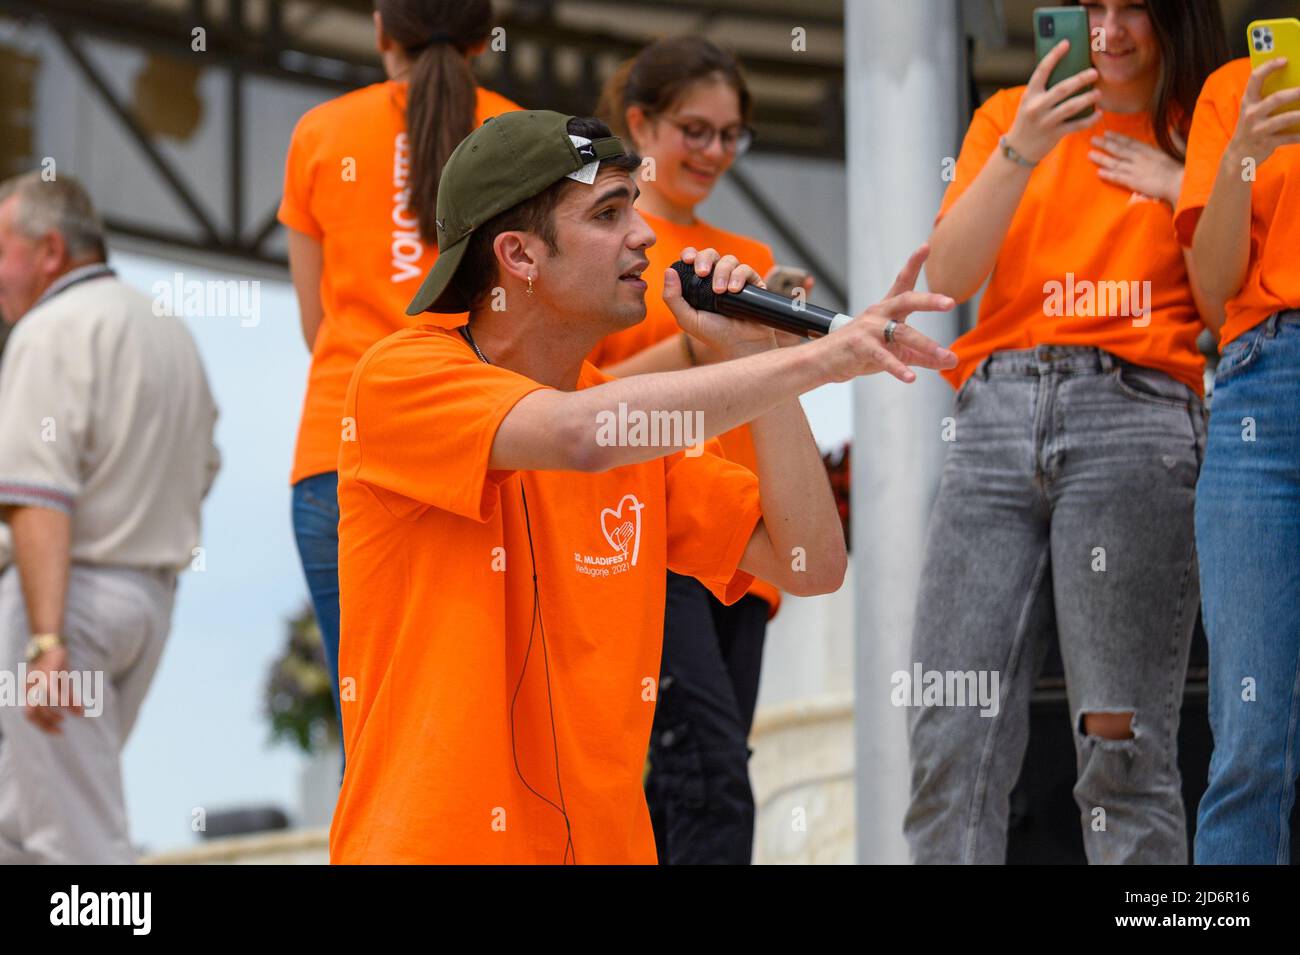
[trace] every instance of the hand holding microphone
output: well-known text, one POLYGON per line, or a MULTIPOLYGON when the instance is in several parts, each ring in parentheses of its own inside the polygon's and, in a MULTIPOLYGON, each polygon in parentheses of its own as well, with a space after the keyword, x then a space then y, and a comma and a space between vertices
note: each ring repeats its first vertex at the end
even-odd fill
POLYGON ((715 250, 683 249, 682 261, 665 272, 664 299, 684 331, 719 349, 728 358, 776 347, 773 329, 822 339, 808 346, 824 354, 832 380, 843 381, 884 370, 907 383, 916 379, 908 365, 944 370, 957 364, 955 354, 904 323, 913 311, 949 311, 956 303, 947 296, 913 291, 930 248, 925 244, 911 256, 883 301, 852 317, 766 292, 753 269, 739 264, 733 255, 720 257, 715 250))
POLYGON ((681 260, 671 266, 679 278, 683 297, 692 307, 734 318, 756 321, 778 330, 804 337, 820 337, 852 321, 852 317, 807 304, 802 298, 796 299, 767 290, 765 284, 743 285, 737 289, 734 274, 725 292, 717 292, 707 276, 698 274, 699 259, 693 265, 681 260))
POLYGON ((705 307, 697 307, 684 298, 681 267, 694 271, 696 277, 714 294, 721 296, 747 288, 765 289, 764 281, 752 267, 741 264, 734 255, 721 256, 715 249, 696 250, 692 246, 682 250, 681 259, 664 273, 664 299, 682 329, 723 360, 776 347, 777 341, 771 328, 758 323, 726 317, 705 307))

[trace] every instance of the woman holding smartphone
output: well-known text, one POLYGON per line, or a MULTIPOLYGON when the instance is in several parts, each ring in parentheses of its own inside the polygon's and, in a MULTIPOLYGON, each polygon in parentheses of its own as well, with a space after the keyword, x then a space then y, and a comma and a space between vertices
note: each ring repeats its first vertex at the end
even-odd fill
POLYGON ((1070 47, 1062 41, 1043 59, 1025 87, 1003 90, 978 108, 932 234, 927 273, 931 290, 966 301, 988 280, 975 329, 956 341, 954 432, 932 518, 915 621, 913 658, 927 671, 998 676, 997 707, 970 706, 946 699, 908 711, 913 791, 904 829, 916 862, 1003 863, 1006 855, 1009 801, 1027 745, 1030 695, 1053 629, 1059 635, 1079 777, 1074 788, 1089 862, 1184 863, 1188 849, 1175 741, 1198 592, 1193 530, 1194 489, 1203 450, 1202 360, 1195 342, 1203 323, 1173 227, 1186 132, 1202 81, 1227 58, 1218 0, 1107 0, 1086 4, 1093 67, 1048 88, 1048 76, 1070 47))
POLYGON ((315 107, 301 118, 291 138, 279 219, 288 229, 290 269, 299 303, 303 335, 312 357, 291 476, 295 536, 321 633, 340 727, 338 656, 339 635, 337 462, 341 440, 348 440, 349 426, 342 416, 346 390, 357 361, 372 344, 406 326, 427 321, 429 317, 407 318, 406 307, 438 255, 434 214, 440 170, 456 145, 487 117, 518 108, 510 100, 476 86, 469 60, 484 49, 493 24, 490 0, 377 0, 374 17, 376 41, 388 79, 315 107))
MULTIPOLYGON (((713 359, 704 345, 681 331, 662 297, 664 270, 688 249, 715 248, 774 278, 773 255, 765 243, 715 227, 699 218, 695 211, 750 142, 751 95, 735 58, 700 37, 673 37, 649 45, 613 75, 603 91, 597 113, 648 161, 637 178, 641 192, 636 208, 657 235, 649 256, 646 320, 603 340, 589 360, 616 376, 680 369, 713 359)), ((668 574, 663 653, 646 789, 661 864, 751 862, 755 809, 748 773, 748 737, 754 715, 766 625, 779 606, 780 592, 761 580, 736 604, 726 607, 695 578, 668 574)), ((726 457, 755 470, 756 458, 748 426, 719 436, 726 457)))
POLYGON ((1206 298, 1224 306, 1206 457, 1197 488, 1195 521, 1205 625, 1210 652, 1210 717, 1214 740, 1208 787, 1199 808, 1194 861, 1218 864, 1287 864, 1290 860, 1290 830, 1300 746, 1300 324, 1300 112, 1278 112, 1300 102, 1300 88, 1263 95, 1264 81, 1286 63, 1279 59, 1252 71, 1249 59, 1228 64, 1208 79, 1197 105, 1189 141, 1186 176, 1176 218, 1179 238, 1191 249, 1191 270, 1206 298))

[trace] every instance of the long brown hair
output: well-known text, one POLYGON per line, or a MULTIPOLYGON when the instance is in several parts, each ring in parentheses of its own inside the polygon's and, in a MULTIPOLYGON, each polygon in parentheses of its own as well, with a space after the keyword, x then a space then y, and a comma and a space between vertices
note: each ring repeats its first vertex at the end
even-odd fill
POLYGON ((1161 72, 1151 109, 1151 118, 1157 143, 1164 152, 1181 162, 1185 160, 1185 150, 1174 140, 1174 132, 1186 143, 1195 106, 1205 79, 1229 60, 1229 49, 1219 0, 1147 0, 1147 10, 1161 50, 1161 72))
POLYGON ((488 38, 492 25, 491 0, 374 0, 385 34, 404 49, 411 62, 408 79, 407 130, 410 146, 409 207, 416 215, 422 237, 428 242, 436 242, 435 209, 441 170, 454 149, 474 129, 477 85, 465 52, 488 38))
POLYGON ((736 58, 706 39, 695 36, 665 37, 648 45, 634 57, 624 62, 606 82, 595 112, 620 137, 627 138, 626 109, 638 105, 648 114, 660 114, 671 108, 688 88, 697 82, 716 76, 733 88, 738 95, 742 121, 748 124, 752 115, 752 98, 742 71, 736 58))

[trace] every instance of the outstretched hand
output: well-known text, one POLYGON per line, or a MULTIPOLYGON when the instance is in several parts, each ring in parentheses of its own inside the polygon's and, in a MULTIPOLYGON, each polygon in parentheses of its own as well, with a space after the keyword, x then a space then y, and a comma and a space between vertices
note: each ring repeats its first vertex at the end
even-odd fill
POLYGON ((886 371, 905 383, 913 382, 917 376, 908 366, 941 369, 956 367, 958 356, 906 323, 912 312, 948 312, 957 304, 950 296, 914 291, 920 272, 929 254, 929 246, 925 243, 913 253, 897 276, 885 298, 862 312, 854 321, 825 337, 819 344, 828 349, 834 380, 847 381, 855 377, 886 371), (885 341, 885 329, 891 320, 896 323, 892 342, 885 341))

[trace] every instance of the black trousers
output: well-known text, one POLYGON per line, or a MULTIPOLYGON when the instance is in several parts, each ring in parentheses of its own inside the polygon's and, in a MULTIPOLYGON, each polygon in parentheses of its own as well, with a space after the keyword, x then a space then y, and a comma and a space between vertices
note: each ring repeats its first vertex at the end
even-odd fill
POLYGON ((727 608, 696 579, 668 573, 664 639, 659 688, 650 745, 646 791, 660 864, 750 864, 752 857, 755 810, 748 770, 748 738, 753 720, 769 606, 763 599, 748 594, 727 608))

